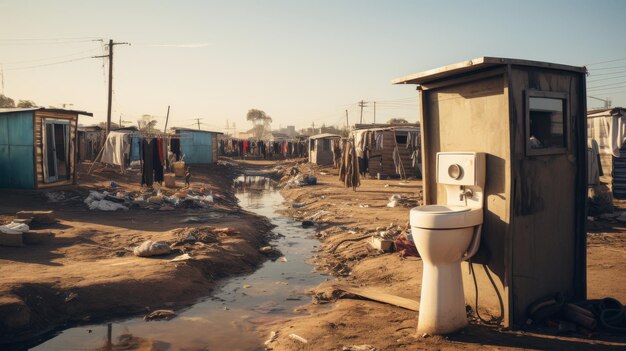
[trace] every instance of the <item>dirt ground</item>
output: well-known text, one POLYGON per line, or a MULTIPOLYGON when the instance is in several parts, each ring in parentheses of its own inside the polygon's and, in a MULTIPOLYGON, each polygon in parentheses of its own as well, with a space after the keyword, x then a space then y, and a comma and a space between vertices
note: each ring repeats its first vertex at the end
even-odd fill
MULTIPOLYGON (((406 207, 386 207, 391 195, 398 194, 418 201, 421 197, 421 180, 406 181, 366 179, 356 193, 339 183, 336 169, 302 164, 298 167, 303 173, 316 175, 318 182, 316 186, 297 187, 283 190, 288 214, 297 219, 313 219, 319 226, 318 236, 322 242, 321 249, 314 261, 318 269, 329 271, 339 279, 353 285, 377 288, 387 293, 419 301, 423 263, 416 257, 400 258, 398 253, 381 254, 369 248, 366 239, 343 242, 394 224, 406 231, 410 204, 406 207)), ((457 350, 471 349, 610 350, 626 350, 626 337, 599 333, 589 338, 579 335, 555 335, 554 330, 509 331, 487 326, 473 321, 464 331, 448 336, 422 337, 416 335, 417 313, 390 305, 359 299, 340 299, 331 304, 332 308, 319 311, 314 303, 306 307, 311 314, 264 328, 266 338, 273 332, 279 333, 267 346, 274 350, 341 350, 352 346, 370 345, 379 350, 409 350, 424 349, 457 350), (291 333, 306 339, 307 344, 290 338, 291 333)), ((592 224, 588 242, 588 298, 597 298, 611 296, 626 303, 626 226, 615 221, 598 219, 592 224)), ((327 292, 331 281, 313 289, 312 294, 327 292)))
MULTIPOLYGON (((208 209, 178 208, 168 211, 144 208, 132 208, 126 211, 106 212, 90 210, 83 201, 88 196, 88 190, 140 192, 140 174, 134 170, 122 175, 117 170, 98 168, 90 175, 85 174, 89 166, 82 163, 79 174, 79 185, 47 191, 0 190, 0 225, 10 222, 19 210, 53 210, 58 223, 40 227, 33 231, 54 233, 55 238, 40 244, 21 247, 0 247, 0 349, 10 343, 31 344, 44 339, 56 330, 74 325, 145 313, 162 308, 176 308, 186 306, 209 294, 217 278, 251 271, 267 258, 257 249, 267 243, 272 225, 265 219, 240 209, 237 204, 232 185, 240 169, 232 165, 222 165, 211 167, 193 167, 191 190, 207 194, 213 191, 215 200, 208 209), (233 228, 234 232, 213 236, 210 243, 185 244, 177 247, 171 255, 145 258, 134 256, 131 249, 146 240, 162 240, 172 244, 178 240, 176 228, 203 227, 209 231, 216 228, 233 228), (181 253, 189 253, 194 259, 180 262, 169 261, 181 253), (203 223, 184 223, 190 217, 202 217, 203 223), (111 181, 117 182, 118 187, 111 188, 111 181)), ((183 187, 185 183, 178 179, 177 188, 183 187)), ((161 188, 164 193, 174 193, 171 189, 161 188)))

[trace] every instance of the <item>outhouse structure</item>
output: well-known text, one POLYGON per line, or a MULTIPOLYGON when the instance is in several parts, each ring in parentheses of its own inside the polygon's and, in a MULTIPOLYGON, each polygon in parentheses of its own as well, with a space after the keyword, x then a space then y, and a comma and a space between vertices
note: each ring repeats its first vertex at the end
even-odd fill
POLYGON ((338 140, 341 138, 340 136, 335 134, 324 133, 315 135, 309 137, 309 162, 313 164, 322 165, 332 165, 334 161, 332 146, 333 141, 338 140))
POLYGON ((0 188, 40 189, 64 185, 76 184, 77 142, 77 124, 79 115, 93 116, 92 114, 84 111, 44 108, 1 108, 0 113, 0 188))
POLYGON ((486 173, 483 228, 479 252, 469 262, 464 262, 462 271, 466 304, 475 309, 475 284, 473 278, 477 278, 478 308, 500 319, 502 326, 515 327, 527 322, 529 306, 540 299, 561 293, 568 301, 586 299, 586 268, 587 144, 585 68, 566 65, 506 58, 482 57, 396 79, 393 84, 417 84, 421 110, 424 204, 446 203, 444 188, 436 183, 436 153, 441 152, 473 151, 486 153, 486 173))

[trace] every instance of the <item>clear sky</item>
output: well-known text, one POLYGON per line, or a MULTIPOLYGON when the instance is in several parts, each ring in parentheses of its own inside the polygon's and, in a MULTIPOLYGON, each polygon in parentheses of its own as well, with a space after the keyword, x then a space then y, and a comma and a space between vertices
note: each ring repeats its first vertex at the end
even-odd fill
MULTIPOLYGON (((244 117, 249 108, 262 109, 275 119, 273 127, 290 125, 303 126, 345 123, 345 109, 349 110, 350 124, 359 118, 358 100, 370 101, 364 112, 364 122, 373 121, 373 101, 377 101, 376 117, 379 122, 394 117, 417 121, 417 101, 414 86, 393 86, 391 79, 475 57, 492 56, 528 59, 575 65, 589 65, 588 95, 612 99, 613 106, 626 106, 626 20, 626 1, 433 1, 235 1, 168 1, 0 0, 0 62, 3 74, 2 93, 15 99, 30 99, 41 105, 73 104, 72 108, 94 112, 94 119, 83 118, 81 124, 104 121, 106 117, 106 68, 102 60, 89 57, 105 54, 100 38, 133 43, 115 47, 113 121, 122 118, 133 123, 143 114, 155 115, 163 127, 167 105, 171 105, 170 125, 191 126, 196 118, 202 118, 202 129, 224 130, 227 120, 241 131, 250 127, 244 117)), ((589 107, 602 106, 602 102, 588 99, 589 107)))

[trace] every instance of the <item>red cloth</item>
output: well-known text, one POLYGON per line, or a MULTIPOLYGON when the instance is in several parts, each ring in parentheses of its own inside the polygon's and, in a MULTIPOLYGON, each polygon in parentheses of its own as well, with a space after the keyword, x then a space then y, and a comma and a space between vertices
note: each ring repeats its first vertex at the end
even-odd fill
POLYGON ((162 164, 163 164, 164 159, 163 156, 163 140, 159 137, 158 139, 157 137, 157 142, 159 158, 162 164))
POLYGON ((404 235, 400 235, 394 240, 395 251, 400 253, 401 257, 411 256, 420 257, 419 253, 417 250, 413 241, 408 239, 404 235))
POLYGON ((243 142, 243 152, 244 154, 247 153, 248 146, 248 142, 249 141, 245 140, 243 142))

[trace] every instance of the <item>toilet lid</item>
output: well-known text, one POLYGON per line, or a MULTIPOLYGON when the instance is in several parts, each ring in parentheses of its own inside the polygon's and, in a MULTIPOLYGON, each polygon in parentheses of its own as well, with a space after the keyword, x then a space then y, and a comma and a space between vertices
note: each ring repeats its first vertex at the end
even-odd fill
POLYGON ((446 205, 428 205, 414 208, 410 210, 410 223, 411 227, 435 229, 446 229, 463 228, 478 225, 483 222, 483 208, 472 208, 464 206, 446 205))
POLYGON ((465 212, 470 210, 470 208, 465 206, 447 205, 427 205, 423 206, 414 208, 415 211, 419 211, 428 213, 433 214, 443 214, 453 212, 465 212))

